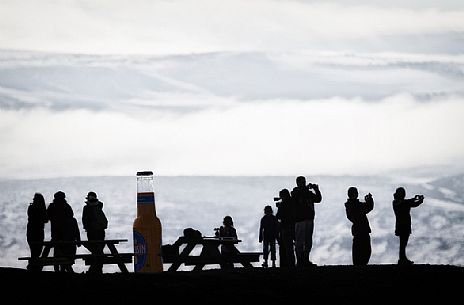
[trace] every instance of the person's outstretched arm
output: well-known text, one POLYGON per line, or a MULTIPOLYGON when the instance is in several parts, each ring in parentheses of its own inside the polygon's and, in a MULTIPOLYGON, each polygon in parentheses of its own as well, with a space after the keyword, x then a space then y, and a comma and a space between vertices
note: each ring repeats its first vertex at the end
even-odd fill
POLYGON ((417 207, 423 203, 423 197, 416 197, 418 196, 415 197, 408 200, 411 207, 417 207))
POLYGON ((372 197, 373 196, 366 196, 365 201, 366 199, 365 209, 365 213, 367 214, 371 211, 373 210, 374 206, 374 201, 372 197))

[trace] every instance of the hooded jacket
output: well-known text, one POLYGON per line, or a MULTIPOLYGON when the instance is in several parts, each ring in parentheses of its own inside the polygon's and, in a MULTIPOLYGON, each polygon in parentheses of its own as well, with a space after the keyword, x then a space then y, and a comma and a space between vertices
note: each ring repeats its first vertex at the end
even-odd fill
POLYGON ((82 220, 84 229, 88 232, 88 231, 92 231, 105 230, 108 224, 107 219, 103 211, 103 203, 97 199, 93 199, 87 201, 83 209, 82 220))

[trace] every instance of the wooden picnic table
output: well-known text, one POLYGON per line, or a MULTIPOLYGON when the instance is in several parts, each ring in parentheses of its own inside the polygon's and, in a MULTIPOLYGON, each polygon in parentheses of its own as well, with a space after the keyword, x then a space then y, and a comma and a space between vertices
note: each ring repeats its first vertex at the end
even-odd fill
POLYGON ((76 259, 83 259, 86 265, 90 265, 95 263, 108 264, 117 264, 122 273, 128 273, 128 268, 124 265, 127 263, 132 263, 133 253, 119 253, 116 247, 117 244, 129 241, 126 239, 108 239, 106 240, 99 240, 91 241, 87 240, 77 241, 44 241, 40 243, 44 246, 41 256, 38 259, 34 260, 30 257, 21 257, 17 260, 27 260, 42 267, 48 265, 73 264, 76 259), (96 244, 104 244, 110 251, 110 253, 104 253, 99 255, 93 254, 77 254, 70 256, 59 256, 49 257, 50 250, 56 246, 69 245, 82 245, 86 248, 96 244))
POLYGON ((237 248, 237 253, 221 253, 220 248, 223 245, 235 245, 242 241, 236 238, 214 237, 209 237, 191 238, 182 236, 173 245, 164 245, 162 248, 163 263, 172 263, 168 270, 169 271, 176 271, 182 264, 195 266, 193 270, 202 270, 203 267, 208 264, 219 264, 223 269, 233 267, 233 263, 239 263, 244 267, 250 268, 254 266, 250 262, 258 262, 261 252, 240 252, 237 248), (196 256, 190 255, 192 251, 197 246, 201 246, 202 248, 200 255, 196 256), (186 245, 180 254, 179 249, 181 245, 186 245))

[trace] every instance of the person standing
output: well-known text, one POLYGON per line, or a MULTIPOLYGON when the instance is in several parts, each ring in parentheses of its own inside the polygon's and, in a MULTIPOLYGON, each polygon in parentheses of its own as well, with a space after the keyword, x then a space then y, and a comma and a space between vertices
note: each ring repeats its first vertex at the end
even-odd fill
MULTIPOLYGON (((64 192, 59 191, 54 194, 54 200, 49 205, 47 209, 47 214, 51 224, 51 242, 61 242, 65 240, 68 233, 67 230, 69 230, 69 221, 74 215, 73 209, 66 200, 66 196, 64 192)), ((54 248, 54 257, 63 256, 66 251, 62 245, 56 245, 54 248)), ((54 269, 56 271, 65 271, 65 266, 63 265, 59 266, 55 264, 54 269)))
MULTIPOLYGON (((89 191, 86 198, 86 203, 83 209, 82 218, 83 226, 86 231, 88 242, 97 241, 97 243, 90 243, 86 246, 90 252, 94 255, 103 255, 104 243, 98 243, 98 241, 103 241, 105 238, 105 230, 107 229, 108 223, 105 213, 103 211, 103 202, 99 201, 95 192, 89 191)), ((99 263, 93 263, 89 268, 88 273, 103 273, 103 264, 99 263)))
POLYGON ((42 252, 43 247, 40 243, 44 241, 44 229, 45 225, 48 221, 45 201, 43 195, 39 193, 35 193, 33 199, 32 203, 29 204, 27 211, 28 219, 26 232, 27 240, 29 247, 30 247, 31 259, 27 267, 28 270, 35 271, 39 271, 43 268, 37 266, 36 261, 40 256, 42 252))
MULTIPOLYGON (((64 237, 64 241, 76 242, 76 244, 73 243, 65 244, 62 249, 65 256, 75 256, 77 251, 77 247, 81 246, 80 232, 77 221, 74 217, 70 217, 72 218, 68 218, 66 226, 67 226, 64 237)), ((63 266, 65 272, 74 273, 73 269, 72 264, 67 264, 63 266)))
POLYGON ((264 260, 262 266, 267 269, 268 263, 269 251, 271 255, 272 267, 276 267, 275 263, 276 257, 276 241, 278 237, 279 228, 279 224, 277 219, 273 212, 272 207, 268 205, 264 209, 264 216, 261 218, 259 232, 259 242, 263 244, 263 258, 264 260))
POLYGON ((411 221, 411 217, 410 212, 411 208, 416 207, 423 203, 424 199, 424 195, 415 195, 415 197, 409 199, 405 199, 406 195, 406 190, 402 187, 398 187, 393 195, 394 199, 392 203, 395 216, 395 235, 399 237, 400 241, 399 250, 399 257, 398 264, 403 265, 410 265, 414 263, 414 262, 408 259, 406 253, 406 249, 411 232, 412 234, 411 221))
POLYGON ((295 207, 295 235, 297 263, 297 267, 303 267, 316 265, 309 260, 310 252, 312 248, 312 239, 314 227, 315 212, 314 203, 320 203, 322 199, 321 193, 317 184, 309 183, 306 186, 306 178, 303 176, 298 176, 296 179, 297 186, 292 190, 291 196, 294 201, 295 207))
POLYGON ((351 231, 353 236, 352 251, 352 259, 353 265, 367 265, 371 255, 371 241, 370 236, 371 230, 367 216, 368 213, 374 209, 374 202, 371 194, 370 193, 365 196, 365 202, 361 202, 358 198, 358 191, 356 187, 350 187, 348 190, 348 199, 345 204, 346 216, 352 223, 351 231))
POLYGON ((275 199, 281 201, 277 203, 278 210, 276 216, 279 222, 280 231, 279 236, 279 252, 283 253, 284 257, 280 257, 280 267, 289 268, 295 268, 295 252, 294 248, 295 232, 295 227, 294 204, 288 189, 282 189, 279 193, 279 198, 275 199), (282 247, 284 251, 280 251, 282 247))

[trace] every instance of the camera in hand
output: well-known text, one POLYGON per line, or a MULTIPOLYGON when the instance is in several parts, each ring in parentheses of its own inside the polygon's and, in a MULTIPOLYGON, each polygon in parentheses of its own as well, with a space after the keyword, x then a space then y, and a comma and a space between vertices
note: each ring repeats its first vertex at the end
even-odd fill
POLYGON ((276 203, 275 202, 276 206, 276 207, 280 207, 280 205, 282 202, 280 197, 274 197, 273 199, 276 203))

